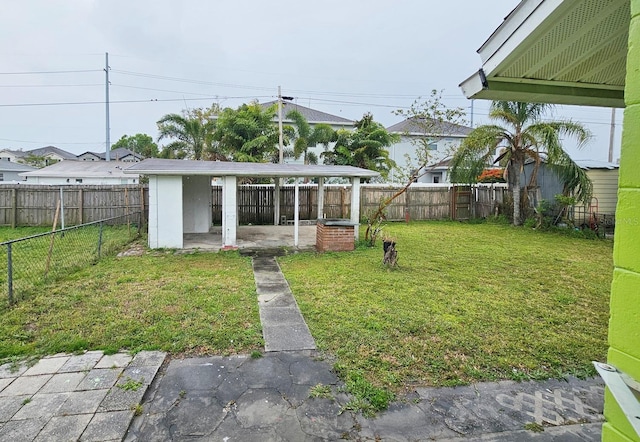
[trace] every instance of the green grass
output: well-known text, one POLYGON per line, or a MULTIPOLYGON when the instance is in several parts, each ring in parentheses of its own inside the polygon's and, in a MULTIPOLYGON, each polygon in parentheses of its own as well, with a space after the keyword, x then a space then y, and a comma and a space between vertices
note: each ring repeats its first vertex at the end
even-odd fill
POLYGON ((263 344, 250 260, 235 253, 213 254, 173 255, 169 251, 122 258, 108 257, 93 265, 71 274, 62 280, 43 285, 26 299, 13 306, 0 309, 0 358, 73 352, 88 349, 100 349, 110 353, 123 349, 134 351, 158 349, 174 353, 195 354, 226 354, 250 352, 263 344))
MULTIPOLYGON (((612 272, 612 242, 592 241, 497 224, 467 224, 451 222, 416 222, 409 224, 389 224, 384 231, 397 238, 399 268, 390 270, 382 266, 382 244, 373 249, 359 246, 353 253, 299 254, 280 258, 280 264, 319 348, 335 356, 337 368, 343 378, 363 389, 368 388, 364 382, 396 393, 416 385, 446 386, 501 379, 521 380, 560 377, 570 374, 585 376, 595 374, 590 360, 604 360, 606 355, 609 290, 612 272)), ((381 394, 372 390, 375 401, 381 394)))
MULTIPOLYGON (((137 236, 137 231, 135 227, 105 225, 100 236, 101 229, 97 224, 50 235, 44 235, 22 241, 16 241, 11 245, 12 259, 14 300, 20 301, 29 297, 32 293, 42 289, 43 285, 67 276, 71 272, 96 262, 98 258, 98 246, 100 242, 100 258, 114 253, 137 236)), ((0 251, 0 305, 8 302, 7 246, 1 246, 0 251)), ((50 231, 46 228, 20 228, 16 229, 0 228, 0 237, 6 240, 22 238, 50 231)))
POLYGON ((3 242, 16 239, 22 238, 47 232, 51 231, 51 227, 23 227, 13 228, 5 226, 0 226, 0 242, 3 242))

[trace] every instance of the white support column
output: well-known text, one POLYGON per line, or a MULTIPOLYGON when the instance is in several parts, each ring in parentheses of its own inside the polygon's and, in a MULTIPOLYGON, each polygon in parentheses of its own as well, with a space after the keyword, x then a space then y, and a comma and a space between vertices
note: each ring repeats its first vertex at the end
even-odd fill
POLYGON ((234 176, 225 176, 223 185, 222 212, 222 223, 223 227, 222 236, 222 243, 223 247, 237 247, 237 225, 238 221, 237 212, 237 178, 234 176))
POLYGON ((281 178, 274 178, 275 185, 274 192, 274 224, 275 226, 279 225, 280 221, 280 186, 281 178))
POLYGON ((324 179, 325 178, 322 177, 318 178, 317 199, 317 218, 319 219, 323 219, 324 217, 324 179))
POLYGON ((295 180, 294 205, 294 246, 298 248, 299 238, 299 180, 296 176, 295 180))
POLYGON ((350 212, 351 214, 350 221, 355 224, 354 227, 354 239, 357 241, 359 238, 360 209, 360 177, 352 177, 351 198, 351 208, 350 212))

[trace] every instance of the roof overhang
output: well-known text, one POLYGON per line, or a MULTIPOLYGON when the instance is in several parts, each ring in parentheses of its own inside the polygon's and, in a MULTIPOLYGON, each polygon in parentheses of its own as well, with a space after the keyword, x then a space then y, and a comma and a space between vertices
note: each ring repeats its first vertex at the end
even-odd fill
POLYGON ((269 177, 273 178, 300 177, 329 177, 370 178, 379 176, 378 172, 350 166, 312 165, 234 162, 182 160, 150 158, 134 164, 122 171, 127 174, 160 175, 169 175, 173 176, 180 175, 187 176, 202 175, 216 177, 230 176, 245 177, 269 177))
POLYGON ((529 102, 541 102, 611 107, 624 107, 624 93, 627 49, 630 18, 630 0, 523 0, 505 19, 478 51, 482 61, 482 68, 461 83, 460 87, 467 98, 529 102))

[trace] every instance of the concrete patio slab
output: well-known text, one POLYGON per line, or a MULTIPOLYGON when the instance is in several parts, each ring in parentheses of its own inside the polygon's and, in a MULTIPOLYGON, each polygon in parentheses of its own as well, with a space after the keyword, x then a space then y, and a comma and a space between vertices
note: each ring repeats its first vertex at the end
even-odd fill
POLYGON ((3 389, 0 395, 0 441, 39 441, 76 440, 99 441, 122 440, 133 417, 133 408, 139 404, 166 355, 161 352, 141 352, 137 359, 126 353, 105 356, 100 352, 87 352, 80 355, 57 355, 43 358, 30 368, 23 364, 14 364, 1 368, 4 374, 14 376, 2 378, 3 389), (132 389, 117 388, 116 382, 125 382, 135 377, 141 382, 132 389), (91 368, 96 366, 117 367, 113 368, 91 368), (123 380, 119 377, 125 373, 129 375, 123 380), (25 366, 16 372, 12 368, 25 366), (133 360, 139 365, 133 366, 133 360))

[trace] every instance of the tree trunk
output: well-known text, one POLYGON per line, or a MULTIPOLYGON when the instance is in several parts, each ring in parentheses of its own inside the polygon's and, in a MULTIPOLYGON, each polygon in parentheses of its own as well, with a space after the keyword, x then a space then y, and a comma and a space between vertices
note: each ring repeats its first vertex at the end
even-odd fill
POLYGON ((522 224, 521 215, 521 194, 520 183, 521 181, 520 176, 522 165, 518 158, 513 158, 511 163, 512 167, 513 177, 512 183, 513 211, 513 225, 518 226, 522 224))

